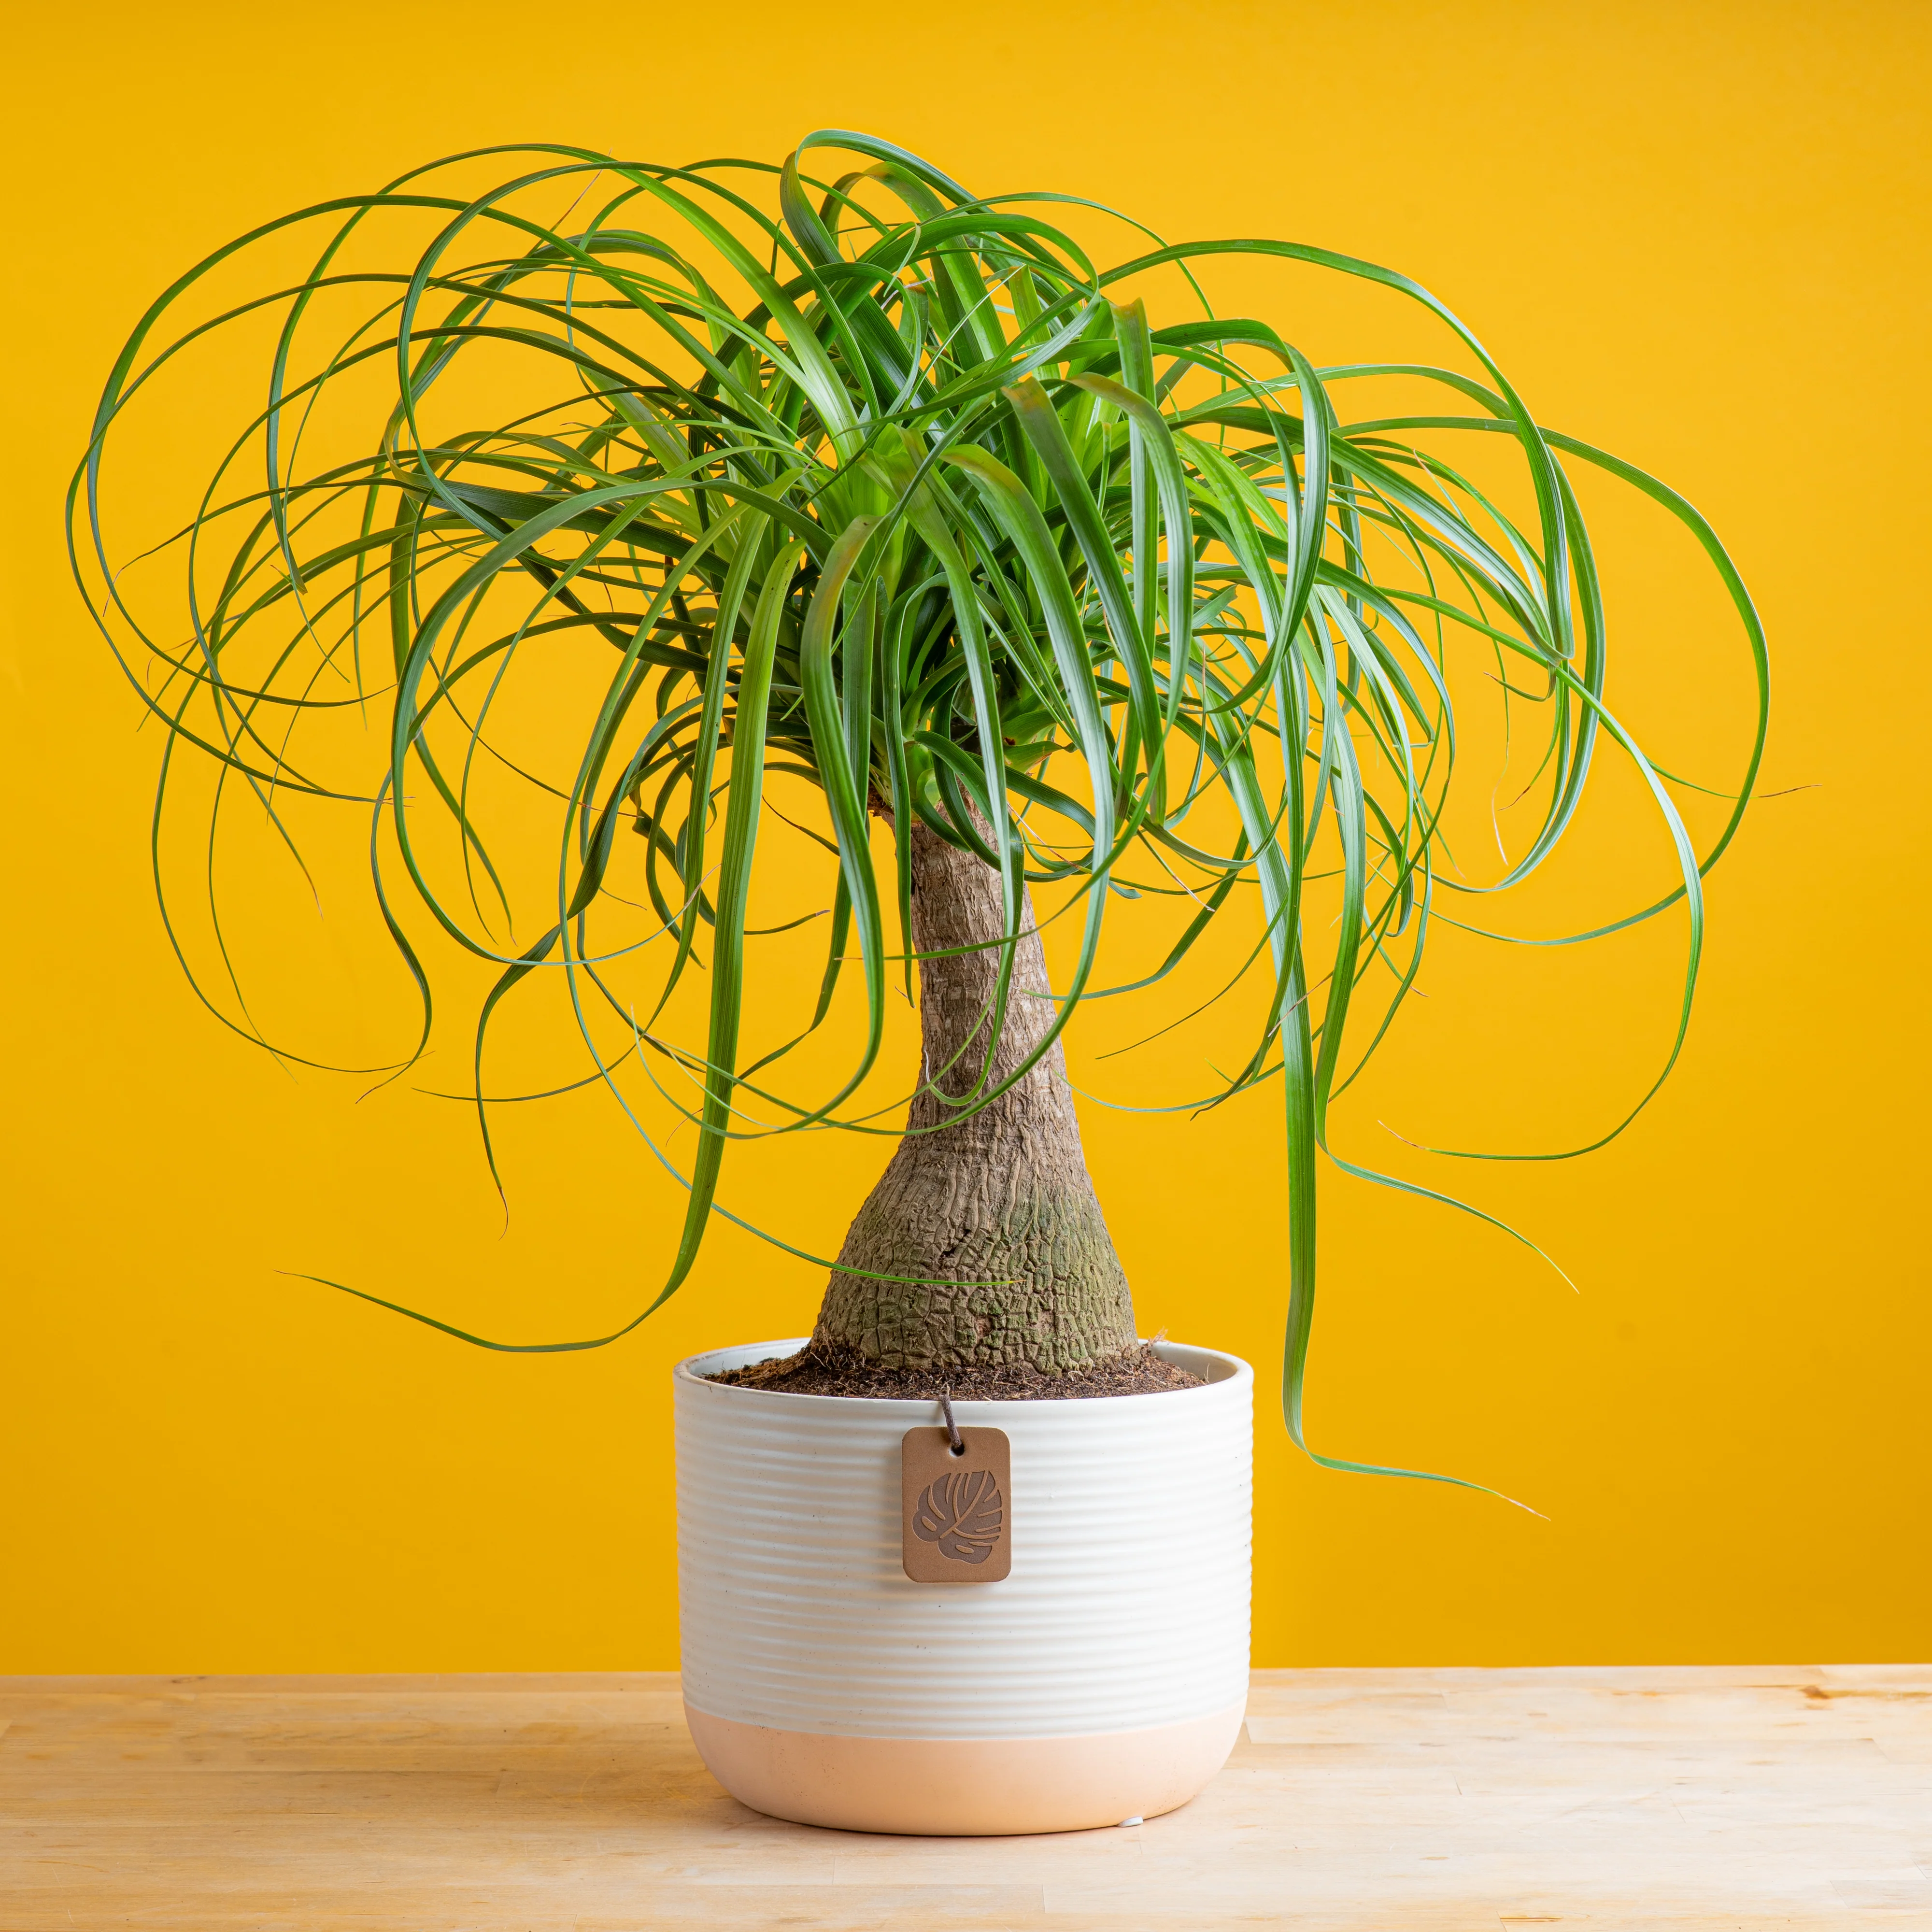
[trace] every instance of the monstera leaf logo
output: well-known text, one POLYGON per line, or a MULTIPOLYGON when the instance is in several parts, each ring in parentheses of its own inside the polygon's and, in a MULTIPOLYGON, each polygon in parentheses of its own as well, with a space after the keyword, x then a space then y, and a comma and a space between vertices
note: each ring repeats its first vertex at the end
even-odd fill
POLYGON ((950 1559, 975 1564, 984 1562, 1000 1541, 1004 1499, 991 1472, 982 1471, 949 1472, 932 1484, 921 1493, 914 1519, 914 1533, 922 1540, 936 1544, 940 1552, 950 1559))

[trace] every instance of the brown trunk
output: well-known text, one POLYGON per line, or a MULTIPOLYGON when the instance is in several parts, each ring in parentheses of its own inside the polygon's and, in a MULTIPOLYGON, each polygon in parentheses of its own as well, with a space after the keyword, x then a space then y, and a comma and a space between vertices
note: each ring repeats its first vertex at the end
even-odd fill
MULTIPOLYGON (((1025 1368, 1056 1377, 1135 1347, 1130 1293, 1086 1168, 1062 1051, 1058 1042, 1022 1081, 982 1110, 956 1122, 944 1094, 964 1095, 979 1081, 1000 951, 949 951, 998 939, 1005 929, 999 874, 916 822, 911 828, 911 941, 920 960, 922 1086, 910 1106, 908 1135, 852 1225, 824 1295, 812 1353, 886 1370, 1025 1368)), ((1036 1046, 1054 1018, 1042 950, 1027 905, 1003 1033, 994 1052, 991 1084, 1011 1072, 1036 1046)))

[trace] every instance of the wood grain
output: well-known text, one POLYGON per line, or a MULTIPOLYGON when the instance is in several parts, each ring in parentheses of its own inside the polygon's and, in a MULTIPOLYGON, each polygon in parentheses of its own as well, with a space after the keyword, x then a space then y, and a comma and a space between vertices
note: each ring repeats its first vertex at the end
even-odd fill
POLYGON ((1259 1672, 1246 1732, 1227 1770, 1193 1805, 1139 1828, 998 1842, 890 1839, 815 1830, 760 1818, 722 1793, 691 1748, 674 1678, 659 1675, 0 1679, 0 1932, 115 1927, 298 1928, 300 1932, 631 1932, 641 1928, 932 1928, 931 1932, 1288 1926, 1314 1932, 1445 1932, 1551 1924, 1689 1932, 1856 1928, 1932 1932, 1932 1667, 1259 1672))

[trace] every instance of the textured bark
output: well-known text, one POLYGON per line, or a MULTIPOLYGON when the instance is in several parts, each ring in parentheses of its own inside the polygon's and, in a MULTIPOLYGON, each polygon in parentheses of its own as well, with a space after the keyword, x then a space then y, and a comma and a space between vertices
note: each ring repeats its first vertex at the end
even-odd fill
MULTIPOLYGON (((814 1353, 892 1369, 1028 1366, 1053 1376, 1134 1348, 1136 1341, 1130 1293, 1086 1168, 1062 1050, 1058 1043, 1022 1082, 980 1112, 961 1120, 934 1088, 960 1096, 974 1087, 984 1056, 1000 953, 995 948, 920 962, 923 1085, 910 1106, 907 1136, 854 1222, 828 1285, 814 1338, 814 1353), (853 1268, 910 1280, 882 1280, 846 1271, 853 1268)), ((922 954, 996 940, 1005 929, 998 873, 916 823, 911 830, 912 945, 922 954)), ((1029 902, 1022 926, 1005 1023, 992 1060, 995 1080, 1018 1066, 1053 1022, 1048 979, 1029 902)))

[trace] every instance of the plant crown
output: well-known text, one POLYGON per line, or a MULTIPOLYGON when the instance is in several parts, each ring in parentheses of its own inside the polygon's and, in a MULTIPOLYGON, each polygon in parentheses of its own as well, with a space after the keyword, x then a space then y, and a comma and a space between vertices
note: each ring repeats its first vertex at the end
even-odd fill
MULTIPOLYGON (((1101 268, 1064 228, 1086 206, 1044 194, 982 199, 890 143, 836 130, 812 135, 785 163, 650 166, 564 146, 469 154, 266 225, 199 264, 148 311, 112 374, 70 502, 76 563, 97 616, 166 736, 157 824, 179 747, 218 761, 214 813, 238 800, 280 828, 298 797, 368 812, 376 904, 422 1002, 416 1058, 431 1035, 431 977, 416 918, 496 970, 472 1039, 473 1099, 489 1146, 484 1049, 493 1015, 533 974, 562 975, 598 1082, 631 1061, 697 1129, 686 1183, 683 1225, 651 1310, 686 1279, 715 1210, 722 1161, 735 1138, 827 1126, 896 1132, 853 1106, 880 1051, 890 988, 909 983, 908 826, 915 818, 1000 870, 1012 935, 1030 884, 1078 931, 1048 1048, 1083 1002, 1131 989, 1094 983, 1104 919, 1117 898, 1167 895, 1188 916, 1150 985, 1175 970, 1231 903, 1249 911, 1236 977, 1266 980, 1252 1049, 1203 1105, 1278 1079, 1287 1121, 1286 1418, 1297 1443, 1316 1280, 1316 1172, 1330 1107, 1412 992, 1441 896, 1504 891, 1535 872, 1570 826, 1603 740, 1633 762, 1676 852, 1677 883, 1588 939, 1685 905, 1688 950, 1670 1070, 1688 1024, 1702 933, 1702 876, 1734 837, 1764 745, 1765 640, 1742 583, 1705 520, 1666 486, 1598 448, 1541 428, 1472 334, 1422 287, 1366 261, 1286 242, 1137 242, 1130 258, 1101 268), (1621 478, 1676 518, 1708 554, 1742 624, 1757 678, 1757 725, 1744 778, 1706 849, 1696 850, 1667 783, 1604 701, 1608 644, 1597 569, 1568 465, 1621 478), (850 972, 862 980, 864 1023, 830 1091, 790 1099, 740 1052, 755 840, 775 776, 815 787, 836 872, 812 1031, 850 972), (103 477, 123 416, 170 364, 212 332, 265 330, 263 396, 166 550, 186 563, 167 626, 140 616, 104 536, 103 477), (1435 317, 1472 369, 1370 363, 1318 368, 1265 321, 1216 316, 1192 271, 1214 256, 1276 261, 1381 286, 1435 317), (1442 820, 1456 763, 1450 648, 1486 653, 1508 703, 1543 716, 1537 830, 1498 880, 1474 885, 1448 858, 1442 820), (525 770, 490 735, 519 658, 564 650, 594 689, 557 774, 525 770), (482 768, 510 774, 558 828, 547 904, 518 908, 472 804, 482 768), (319 231, 307 271, 190 326, 176 320, 210 279, 319 231), (301 731, 348 717, 381 746, 371 783, 345 786, 311 764, 301 731), (1502 443, 1519 466, 1528 526, 1441 448, 1502 443), (694 967, 710 974, 702 1045, 668 1036, 667 1003, 694 967), (1337 398, 1375 382, 1421 386, 1420 409, 1348 422, 1337 398), (381 224, 428 221, 432 238, 398 262, 381 224), (614 965, 658 962, 645 998, 615 988, 614 965), (1186 304, 1156 323, 1134 291, 1159 283, 1186 304), (516 172, 480 192, 454 185, 508 160, 516 172), (457 850, 454 872, 428 855, 438 827, 457 850)), ((1417 1194, 1431 1192, 1331 1154, 1345 1172, 1417 1194)))

